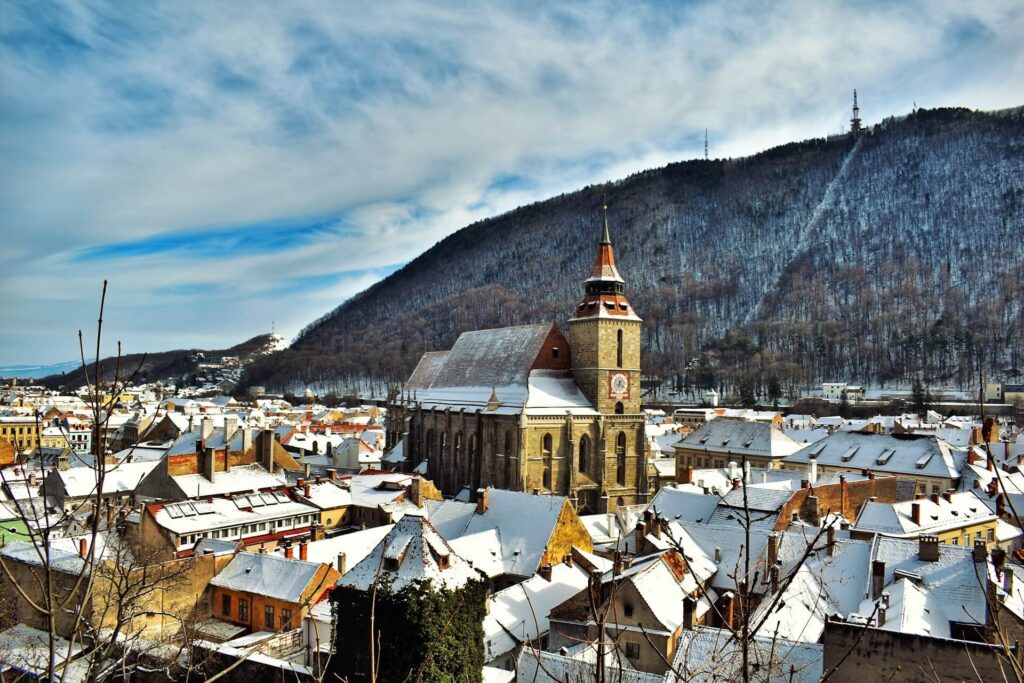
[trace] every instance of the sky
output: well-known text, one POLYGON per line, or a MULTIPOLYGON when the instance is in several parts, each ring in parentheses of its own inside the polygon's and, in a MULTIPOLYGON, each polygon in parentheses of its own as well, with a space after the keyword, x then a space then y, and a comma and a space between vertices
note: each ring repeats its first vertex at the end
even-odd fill
POLYGON ((120 340, 127 352, 227 347, 273 328, 290 339, 309 323, 467 224, 528 203, 666 163, 702 156, 706 129, 712 158, 748 155, 779 144, 839 132, 848 122, 852 88, 858 88, 863 119, 870 123, 920 107, 955 106, 995 110, 1024 104, 1024 3, 929 0, 917 2, 434 2, 119 2, 0 2, 0 365, 66 362, 78 357, 77 330, 92 338, 103 279, 108 279, 104 355, 120 340))

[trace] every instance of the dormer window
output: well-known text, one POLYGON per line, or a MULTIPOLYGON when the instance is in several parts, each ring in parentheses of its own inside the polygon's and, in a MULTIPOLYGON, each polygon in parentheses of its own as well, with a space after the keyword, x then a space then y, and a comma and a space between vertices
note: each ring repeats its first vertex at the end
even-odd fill
POLYGON ((554 358, 558 358, 560 353, 560 351, 559 347, 553 347, 552 350, 552 357, 554 358))

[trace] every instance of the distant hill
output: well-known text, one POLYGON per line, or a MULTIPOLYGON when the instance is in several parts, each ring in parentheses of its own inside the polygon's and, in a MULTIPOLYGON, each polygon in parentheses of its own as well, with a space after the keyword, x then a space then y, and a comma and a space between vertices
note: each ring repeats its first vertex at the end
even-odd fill
MULTIPOLYGON (((149 354, 127 354, 121 358, 121 379, 126 378, 129 373, 139 370, 137 382, 148 382, 180 377, 189 373, 194 369, 195 363, 192 359, 197 353, 203 353, 205 357, 236 356, 243 362, 250 362, 255 358, 280 350, 280 337, 269 334, 256 336, 229 349, 217 350, 194 349, 166 351, 149 354)), ((75 363, 71 368, 42 378, 37 382, 51 388, 77 388, 85 384, 85 377, 80 363, 75 363)), ((115 359, 111 357, 100 360, 104 381, 112 380, 115 359)), ((92 379, 93 366, 91 362, 88 367, 90 379, 92 379)))
POLYGON ((530 205, 458 230, 398 271, 308 326, 287 351, 253 362, 242 381, 281 390, 309 384, 328 389, 362 378, 404 380, 423 351, 446 348, 465 330, 542 321, 566 321, 578 299, 599 238, 602 196, 607 195, 612 236, 629 295, 644 321, 644 371, 672 382, 786 388, 823 380, 882 382, 920 375, 932 381, 971 382, 983 366, 991 377, 1020 376, 1024 347, 1024 108, 990 113, 958 109, 919 110, 908 117, 886 119, 856 139, 846 135, 789 144, 747 158, 681 162, 530 205))

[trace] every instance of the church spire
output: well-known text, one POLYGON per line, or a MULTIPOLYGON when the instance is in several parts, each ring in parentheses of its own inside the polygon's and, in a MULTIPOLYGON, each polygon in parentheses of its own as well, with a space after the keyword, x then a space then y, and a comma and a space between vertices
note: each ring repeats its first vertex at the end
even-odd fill
POLYGON ((602 208, 603 208, 604 218, 604 231, 602 240, 600 244, 606 244, 610 246, 611 244, 608 222, 607 210, 608 210, 607 204, 605 203, 602 208))

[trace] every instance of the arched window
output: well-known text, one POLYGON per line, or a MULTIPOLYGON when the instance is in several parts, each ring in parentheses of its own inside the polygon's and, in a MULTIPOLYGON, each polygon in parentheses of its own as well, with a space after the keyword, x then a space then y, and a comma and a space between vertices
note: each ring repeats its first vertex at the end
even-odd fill
POLYGON ((549 467, 545 467, 543 471, 543 487, 548 490, 552 489, 551 488, 551 472, 549 467))
POLYGON ((614 410, 615 414, 623 414, 624 412, 624 406, 622 402, 617 402, 614 410))
POLYGON ((542 440, 542 454, 546 457, 550 457, 552 454, 552 437, 550 433, 545 434, 542 440))
POLYGON ((623 366, 623 330, 619 329, 617 332, 617 367, 622 368, 623 366))
POLYGON ((616 480, 619 485, 625 485, 626 475, 626 436, 625 432, 620 432, 616 438, 616 457, 617 463, 616 480))
POLYGON ((426 435, 426 442, 427 458, 433 458, 435 454, 436 443, 435 442, 435 432, 433 428, 427 430, 426 435))
POLYGON ((589 437, 587 435, 583 435, 580 440, 579 445, 579 449, 578 468, 579 472, 584 473, 588 472, 589 463, 590 441, 589 437))

